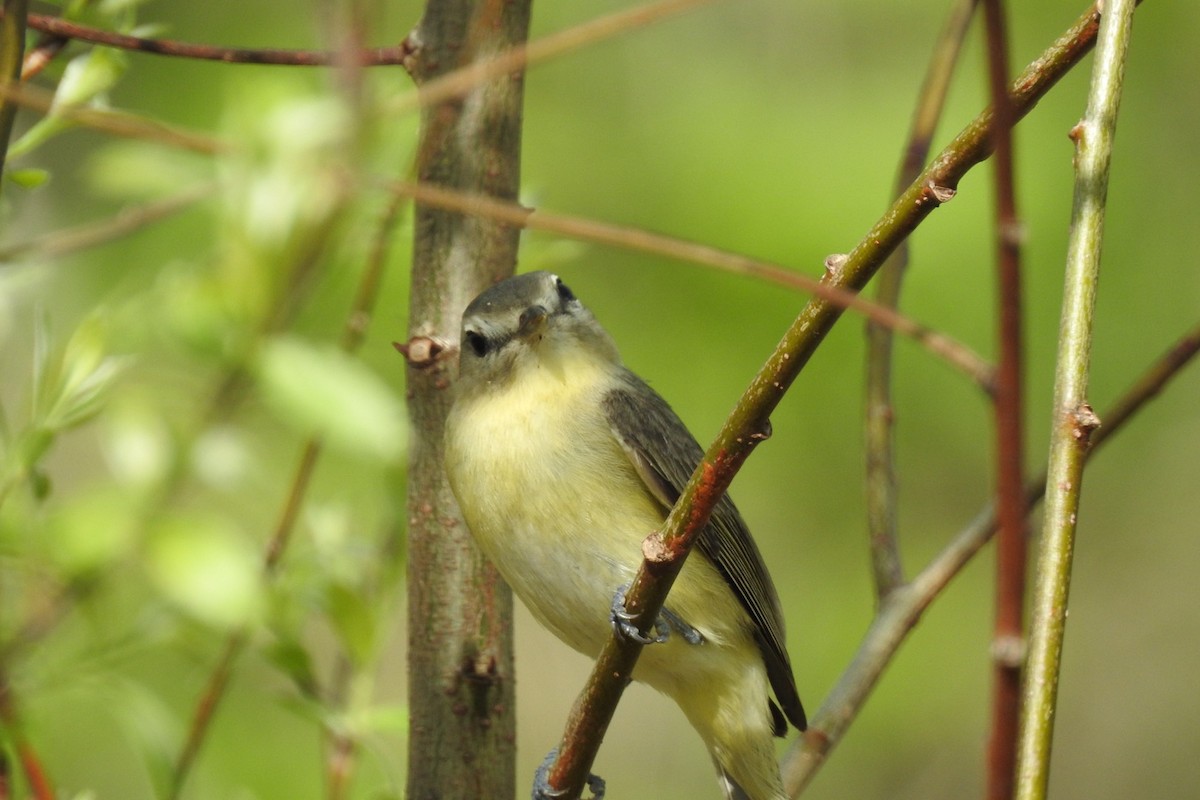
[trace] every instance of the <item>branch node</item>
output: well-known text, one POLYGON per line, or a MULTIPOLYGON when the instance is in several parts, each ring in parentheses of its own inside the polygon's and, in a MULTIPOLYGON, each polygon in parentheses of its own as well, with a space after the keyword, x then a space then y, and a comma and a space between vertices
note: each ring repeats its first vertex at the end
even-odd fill
POLYGON ((1072 429, 1071 434, 1073 438, 1082 443, 1087 444, 1093 431, 1100 427, 1102 421, 1087 402, 1083 402, 1069 412, 1069 422, 1072 429))
POLYGON ((841 271, 841 269, 848 259, 848 254, 831 254, 825 258, 824 263, 825 271, 824 278, 829 281, 835 281, 841 271))
POLYGON ((1019 219, 1013 218, 1006 218, 1000 223, 998 231, 998 236, 1002 245, 1014 248, 1018 248, 1025 244, 1027 237, 1027 230, 1025 226, 1019 219))
POLYGON ((951 187, 939 184, 933 181, 930 181, 925 184, 924 191, 924 197, 934 200, 939 205, 946 203, 953 199, 957 195, 957 190, 951 187))
POLYGON ((419 29, 415 28, 405 37, 401 44, 402 51, 401 66, 416 83, 418 80, 417 70, 419 57, 423 47, 419 29))
POLYGON ((991 659, 998 664, 1008 668, 1017 669, 1023 665, 1027 650, 1027 643, 1023 637, 1015 635, 1001 635, 993 639, 990 648, 991 659))
POLYGON ((431 337, 418 335, 413 337, 407 342, 393 342, 394 348, 403 355, 410 366, 419 369, 425 369, 431 367, 443 356, 451 350, 447 345, 431 337))
POLYGON ((672 559, 674 554, 672 550, 668 548, 659 532, 655 531, 646 537, 642 544, 642 551, 644 559, 649 562, 656 564, 662 564, 667 563, 672 559))

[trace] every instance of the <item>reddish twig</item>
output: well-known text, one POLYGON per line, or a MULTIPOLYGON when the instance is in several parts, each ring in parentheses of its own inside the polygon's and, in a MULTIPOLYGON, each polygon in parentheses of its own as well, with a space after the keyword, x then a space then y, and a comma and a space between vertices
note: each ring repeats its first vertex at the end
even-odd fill
POLYGON ((55 800, 55 791, 40 756, 24 735, 23 727, 16 708, 16 704, 6 669, 0 664, 0 724, 6 729, 14 747, 32 797, 36 800, 55 800))
POLYGON ((190 43, 164 39, 152 39, 137 37, 84 25, 50 15, 28 14, 28 27, 64 40, 75 40, 108 47, 152 54, 231 63, 294 66, 328 66, 345 63, 348 57, 353 57, 360 66, 381 66, 402 64, 412 51, 407 41, 397 45, 363 49, 349 54, 337 51, 285 49, 238 48, 190 43))
MULTIPOLYGON (((854 658, 810 721, 809 731, 794 743, 783 763, 783 771, 789 796, 796 797, 814 776, 831 751, 841 740, 908 633, 949 583, 990 539, 996 528, 994 504, 989 504, 910 582, 887 597, 863 639, 854 658)), ((1093 433, 1087 459, 1093 457, 1102 444, 1123 429, 1127 422, 1164 388, 1200 351, 1200 324, 1197 324, 1149 368, 1104 415, 1105 424, 1093 433)), ((1026 483, 1024 500, 1027 510, 1032 509, 1045 495, 1047 479, 1045 472, 1026 483)))
MULTIPOLYGON (((709 449, 672 510, 661 534, 647 539, 646 557, 625 602, 640 630, 648 630, 663 603, 696 532, 705 524, 715 503, 760 438, 770 415, 844 310, 820 296, 807 303, 752 382, 709 449)), ((860 291, 894 249, 940 204, 953 195, 962 176, 992 153, 992 115, 989 111, 976 118, 908 188, 829 277, 828 282, 841 290, 860 291)), ((566 790, 568 798, 578 796, 599 747, 606 721, 611 718, 641 648, 635 641, 618 642, 615 638, 606 645, 572 714, 556 764, 550 770, 550 786, 566 790), (586 729, 578 722, 585 718, 592 721, 586 729)), ((1093 7, 1016 80, 1011 90, 1014 114, 1020 118, 1094 45, 1099 20, 1093 7)))
MULTIPOLYGON (((420 203, 528 228, 627 249, 640 251, 749 276, 813 294, 840 308, 850 309, 887 328, 909 337, 965 374, 987 393, 991 394, 992 368, 987 362, 961 343, 942 333, 827 280, 819 280, 780 265, 710 246, 636 228, 529 208, 513 203, 427 184, 394 182, 389 185, 396 193, 412 197, 420 203)), ((836 264, 831 266, 831 275, 837 272, 836 264)))
POLYGON ((992 646, 993 670, 992 724, 988 752, 988 800, 1006 800, 1012 796, 1019 715, 1026 555, 1026 511, 1023 488, 1023 391, 1020 233, 1015 201, 1012 127, 1016 119, 1008 95, 1008 41, 1002 0, 983 0, 993 115, 992 133, 995 150, 995 200, 998 288, 999 353, 994 404, 996 447, 996 503, 998 523, 994 634, 992 646))
POLYGON ((170 786, 167 796, 170 800, 180 797, 187 778, 203 743, 218 705, 223 698, 237 661, 249 640, 245 631, 239 631, 230 635, 220 656, 196 704, 186 738, 173 767, 170 786))

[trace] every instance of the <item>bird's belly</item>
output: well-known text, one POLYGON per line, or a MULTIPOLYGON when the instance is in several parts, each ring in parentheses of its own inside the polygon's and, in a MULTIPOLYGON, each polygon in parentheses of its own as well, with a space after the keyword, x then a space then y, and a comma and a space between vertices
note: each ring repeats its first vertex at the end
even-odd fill
MULTIPOLYGON (((532 395, 537 382, 525 381, 523 393, 455 407, 447 438, 447 470, 467 523, 477 543, 536 618, 566 644, 594 658, 611 635, 611 605, 615 591, 632 580, 642 560, 641 542, 664 523, 664 510, 650 494, 615 437, 597 399, 578 383, 549 398, 532 395)), ((690 556, 672 589, 666 606, 703 635, 706 644, 697 649, 675 634, 667 645, 647 648, 634 676, 672 694, 670 683, 686 681, 711 668, 712 649, 728 645, 753 648, 748 617, 718 571, 701 552, 690 556)))
POLYGON ((452 485, 474 539, 537 619, 576 650, 595 656, 610 632, 609 608, 615 590, 632 579, 641 558, 641 541, 662 524, 663 512, 646 490, 614 437, 595 397, 584 397, 577 387, 539 403, 497 399, 456 411, 447 441, 447 459, 452 485))

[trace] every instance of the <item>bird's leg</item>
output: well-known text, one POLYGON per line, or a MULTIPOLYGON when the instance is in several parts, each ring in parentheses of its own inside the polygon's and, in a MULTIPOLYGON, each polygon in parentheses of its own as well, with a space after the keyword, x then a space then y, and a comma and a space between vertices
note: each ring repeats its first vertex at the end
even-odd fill
POLYGON ((660 620, 665 619, 668 625, 681 635, 686 642, 693 645, 698 645, 703 643, 704 637, 698 630, 687 623, 680 617, 670 610, 664 607, 661 612, 660 616, 660 620))
POLYGON ((664 608, 654 622, 655 636, 644 636, 632 622, 634 615, 627 610, 624 599, 631 584, 627 583, 618 588, 614 596, 611 609, 613 626, 619 636, 644 645, 663 643, 668 640, 672 629, 679 633, 689 644, 697 645, 703 642, 702 634, 669 609, 664 608))
MULTIPOLYGON (((557 757, 557 747, 549 752, 547 756, 536 771, 531 800, 554 800, 565 795, 565 790, 556 790, 551 788, 548 781, 549 772, 557 757)), ((589 773, 586 782, 587 787, 592 793, 592 800, 603 800, 605 793, 605 781, 598 776, 589 773)))

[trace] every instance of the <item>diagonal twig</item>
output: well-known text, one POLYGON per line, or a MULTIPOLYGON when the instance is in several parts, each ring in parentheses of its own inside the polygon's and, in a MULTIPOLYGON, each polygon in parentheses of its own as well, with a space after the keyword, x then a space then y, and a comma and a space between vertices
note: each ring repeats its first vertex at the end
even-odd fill
MULTIPOLYGON (((646 557, 625 599, 638 630, 649 631, 693 542, 736 473, 768 429, 768 417, 841 314, 842 308, 818 296, 808 303, 747 389, 687 484, 660 533, 649 536, 642 549, 646 557)), ((897 200, 826 281, 842 289, 859 291, 900 242, 955 190, 960 177, 992 152, 992 113, 988 110, 973 121, 897 200)), ((558 757, 549 772, 549 785, 563 791, 568 798, 578 797, 623 690, 642 649, 636 642, 613 638, 606 644, 568 719, 558 757)), ((1090 49, 1095 39, 1098 21, 1094 7, 1087 12, 1015 81, 1010 93, 1015 120, 1021 118, 1090 49)))
POLYGON ((897 312, 829 282, 815 279, 782 266, 711 246, 656 233, 643 229, 539 210, 532 210, 518 204, 436 186, 406 182, 393 182, 388 184, 394 192, 412 197, 421 203, 506 222, 518 226, 709 266, 736 274, 746 275, 810 293, 863 315, 882 326, 907 336, 966 375, 985 392, 991 393, 992 368, 986 361, 960 342, 897 312))
MULTIPOLYGON (((997 524, 994 504, 988 503, 912 581, 890 594, 869 626, 852 661, 810 721, 809 731, 794 743, 782 764, 789 796, 795 797, 807 786, 856 717, 904 639, 936 597, 995 533, 997 524)), ((1147 405, 1200 351, 1200 324, 1195 325, 1145 371, 1104 416, 1106 424, 1094 432, 1086 457, 1090 460, 1103 443, 1123 429, 1127 422, 1147 405)), ((1045 472, 1026 483, 1023 496, 1027 512, 1041 500, 1048 486, 1045 472)))

